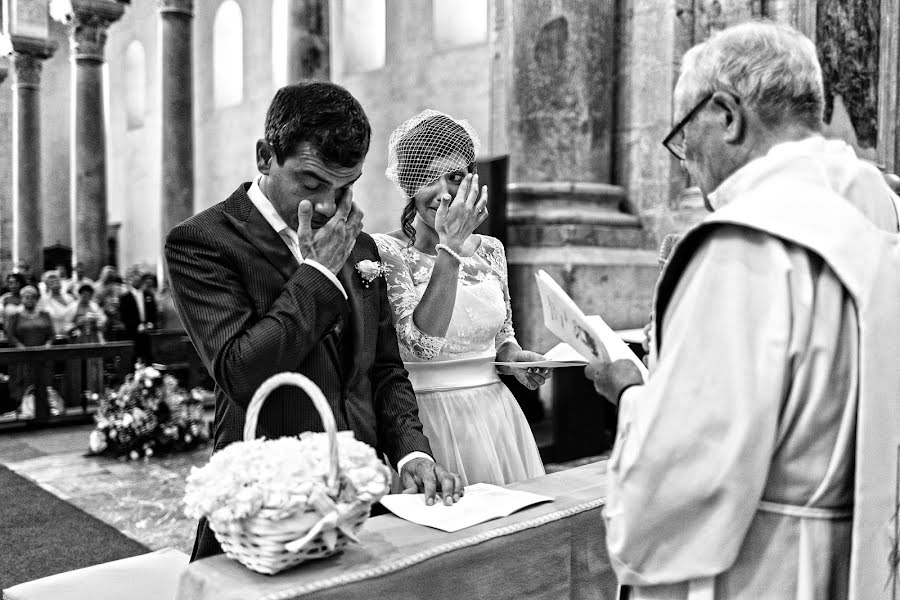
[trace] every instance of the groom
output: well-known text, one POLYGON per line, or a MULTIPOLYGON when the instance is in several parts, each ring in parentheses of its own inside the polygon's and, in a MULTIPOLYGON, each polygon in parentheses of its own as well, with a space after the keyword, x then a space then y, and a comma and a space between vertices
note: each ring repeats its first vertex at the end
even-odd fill
MULTIPOLYGON (((278 90, 266 114, 265 137, 256 143, 257 178, 241 185, 229 198, 174 227, 167 236, 165 252, 175 302, 187 332, 216 384, 215 452, 242 438, 246 409, 255 390, 270 376, 283 371, 301 372, 316 383, 329 401, 339 430, 352 430, 357 438, 385 454, 400 473, 404 492, 423 491, 430 505, 438 491, 448 505, 462 494, 461 479, 433 461, 418 415, 416 399, 400 358, 383 277, 365 283, 356 267, 362 260, 380 261, 373 239, 362 231, 362 212, 352 200, 352 186, 360 176, 370 140, 370 124, 360 104, 344 89, 329 82, 301 82, 278 90)), ((297 388, 280 387, 269 396, 259 417, 257 435, 272 438, 323 429, 321 420, 311 401, 297 388)), ((201 521, 191 560, 222 552, 206 522, 201 521)))

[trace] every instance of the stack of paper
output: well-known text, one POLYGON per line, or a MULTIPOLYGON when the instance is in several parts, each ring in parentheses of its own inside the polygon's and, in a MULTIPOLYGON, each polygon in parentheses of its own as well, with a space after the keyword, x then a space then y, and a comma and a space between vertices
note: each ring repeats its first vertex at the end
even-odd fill
POLYGON ((494 519, 507 516, 528 506, 553 500, 553 498, 528 492, 511 490, 490 484, 479 483, 466 486, 464 494, 457 503, 447 507, 438 500, 431 506, 425 505, 424 494, 390 494, 381 499, 382 505, 399 517, 412 522, 449 532, 453 532, 494 519))

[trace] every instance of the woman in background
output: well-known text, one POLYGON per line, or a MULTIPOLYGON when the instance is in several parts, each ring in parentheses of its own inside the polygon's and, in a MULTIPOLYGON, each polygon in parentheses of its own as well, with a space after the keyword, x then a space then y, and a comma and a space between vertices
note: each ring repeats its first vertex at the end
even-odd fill
POLYGON ((57 271, 46 271, 41 278, 47 291, 41 297, 38 304, 38 309, 46 312, 50 317, 53 323, 55 336, 57 340, 66 338, 67 332, 66 312, 68 307, 74 300, 63 290, 61 274, 57 271))
MULTIPOLYGON (((107 323, 107 317, 102 308, 92 300, 94 293, 94 287, 89 284, 82 284, 78 289, 78 300, 68 306, 65 317, 67 334, 72 343, 105 343, 103 331, 107 323)), ((85 383, 86 389, 100 393, 104 388, 104 361, 101 357, 83 360, 85 383)))
MULTIPOLYGON (((38 308, 39 293, 36 287, 28 285, 21 289, 21 309, 9 316, 7 323, 7 335, 9 343, 14 347, 19 348, 42 346, 49 346, 54 342, 55 336, 52 320, 48 313, 38 308)), ((20 393, 22 398, 20 412, 21 416, 25 418, 33 417, 35 412, 33 389, 34 382, 37 380, 36 363, 14 364, 11 370, 11 388, 15 388, 20 393)), ((60 415, 63 408, 61 398, 52 388, 47 387, 51 415, 60 415)))
POLYGON ((39 309, 37 305, 39 296, 37 288, 29 285, 23 288, 21 292, 21 309, 10 316, 8 322, 7 333, 10 344, 18 348, 38 346, 47 346, 51 345, 55 337, 53 325, 50 315, 45 311, 39 309))
POLYGON ((7 328, 9 317, 21 310, 21 291, 27 284, 24 276, 19 273, 10 273, 6 278, 6 284, 9 291, 0 296, 0 307, 2 307, 2 321, 5 330, 7 328))
POLYGON ((513 375, 531 390, 545 383, 547 369, 496 367, 492 362, 529 362, 543 359, 541 355, 521 349, 513 333, 504 247, 496 238, 472 233, 486 216, 487 188, 479 190, 475 164, 478 139, 468 123, 434 111, 424 111, 395 130, 390 139, 390 165, 386 173, 407 200, 398 231, 373 236, 388 270, 385 275, 402 357, 417 395, 420 419, 437 461, 461 476, 465 485, 479 482, 504 484, 545 474, 531 429, 513 395, 498 377, 498 371, 513 375))
POLYGON ((90 284, 83 284, 78 289, 79 299, 68 306, 64 318, 66 325, 66 333, 73 342, 80 343, 101 343, 105 341, 103 333, 107 318, 100 306, 92 300, 94 289, 90 284))

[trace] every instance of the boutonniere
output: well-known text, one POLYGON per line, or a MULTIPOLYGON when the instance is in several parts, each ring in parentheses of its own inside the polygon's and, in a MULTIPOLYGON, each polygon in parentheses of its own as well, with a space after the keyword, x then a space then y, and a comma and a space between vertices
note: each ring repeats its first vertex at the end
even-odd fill
POLYGON ((382 277, 388 273, 390 269, 389 266, 377 261, 367 260, 363 260, 356 263, 355 268, 360 276, 365 288, 368 288, 371 283, 378 277, 382 277))

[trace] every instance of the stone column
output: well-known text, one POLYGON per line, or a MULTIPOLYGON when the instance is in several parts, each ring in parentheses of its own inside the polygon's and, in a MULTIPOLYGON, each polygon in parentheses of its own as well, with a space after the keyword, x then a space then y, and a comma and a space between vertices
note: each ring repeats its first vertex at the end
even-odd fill
POLYGON ((43 270, 42 249, 43 242, 41 212, 40 92, 40 75, 43 61, 51 56, 56 48, 54 43, 36 38, 12 36, 14 74, 13 85, 12 185, 13 203, 13 262, 26 261, 37 274, 43 270))
POLYGON ((158 4, 161 24, 160 61, 161 65, 162 151, 161 197, 162 217, 161 229, 163 240, 172 227, 193 215, 194 193, 193 138, 193 107, 192 37, 193 0, 159 0, 158 4))
POLYGON ((302 79, 330 80, 329 25, 329 0, 289 0, 288 59, 288 82, 293 83, 302 79))
POLYGON ((80 261, 85 264, 87 272, 96 275, 108 260, 105 119, 102 69, 108 26, 122 16, 124 9, 122 4, 109 0, 73 0, 74 15, 69 24, 69 33, 71 50, 73 95, 71 149, 71 183, 70 194, 72 225, 73 264, 80 261))
MULTIPOLYGON (((11 145, 6 147, 0 147, 0 160, 4 160, 5 168, 0 167, 0 173, 8 174, 6 179, 9 183, 0 187, 0 273, 8 272, 12 267, 12 234, 13 230, 12 207, 11 169, 12 165, 11 145)), ((11 105, 4 110, 0 110, 0 131, 5 138, 11 140, 12 134, 12 128, 7 118, 7 111, 11 111, 11 105)), ((0 59, 0 84, 7 79, 9 72, 8 62, 0 59)))
POLYGON ((543 325, 542 310, 533 273, 542 268, 555 278, 588 314, 601 314, 613 328, 641 327, 646 321, 658 271, 654 240, 643 227, 624 189, 619 185, 615 152, 618 113, 619 66, 618 3, 578 0, 562 3, 551 0, 493 0, 492 47, 491 147, 494 154, 508 153, 510 162, 507 210, 507 254, 514 322, 518 338, 523 347, 545 352, 557 342, 543 325))

